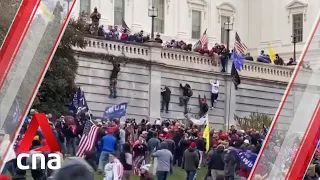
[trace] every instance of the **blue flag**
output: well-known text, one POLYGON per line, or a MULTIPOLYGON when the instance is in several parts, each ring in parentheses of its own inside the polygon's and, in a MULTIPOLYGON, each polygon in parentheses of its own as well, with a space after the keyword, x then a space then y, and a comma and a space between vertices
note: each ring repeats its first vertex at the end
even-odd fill
POLYGON ((233 63, 235 67, 236 70, 241 71, 241 70, 243 66, 244 61, 244 57, 242 55, 238 54, 237 50, 235 49, 234 48, 232 55, 233 63))
POLYGON ((128 105, 127 101, 126 103, 123 103, 116 105, 111 106, 106 108, 104 112, 103 118, 105 119, 109 119, 120 118, 126 115, 128 106, 128 105))
POLYGON ((74 113, 75 115, 77 112, 77 110, 79 106, 79 102, 81 93, 81 89, 80 86, 74 94, 70 104, 70 111, 71 109, 74 113))
POLYGON ((238 151, 238 156, 243 164, 244 165, 245 165, 247 169, 251 170, 256 160, 257 156, 258 155, 250 151, 238 151))
POLYGON ((89 112, 89 110, 85 97, 83 89, 80 86, 74 94, 71 102, 70 109, 71 110, 74 112, 74 115, 78 115, 77 114, 89 112))

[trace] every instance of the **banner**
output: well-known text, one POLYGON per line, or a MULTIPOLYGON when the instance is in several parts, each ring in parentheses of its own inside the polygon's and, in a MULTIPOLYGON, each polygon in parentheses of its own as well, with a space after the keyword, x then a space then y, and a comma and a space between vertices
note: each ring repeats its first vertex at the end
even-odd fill
POLYGON ((250 151, 240 151, 239 150, 238 155, 241 161, 247 168, 248 169, 250 169, 251 170, 256 160, 257 156, 257 154, 253 153, 250 151))
POLYGON ((74 92, 73 98, 70 104, 70 108, 74 113, 74 115, 79 115, 77 114, 85 113, 89 112, 89 110, 85 97, 84 93, 83 88, 79 87, 75 93, 74 92))
POLYGON ((204 125, 208 120, 208 114, 205 115, 199 119, 196 119, 191 117, 187 118, 194 123, 192 124, 199 125, 204 125))
POLYGON ((127 110, 128 106, 128 105, 127 101, 126 103, 123 103, 116 105, 111 106, 106 108, 104 112, 103 118, 106 119, 120 118, 126 115, 127 110))

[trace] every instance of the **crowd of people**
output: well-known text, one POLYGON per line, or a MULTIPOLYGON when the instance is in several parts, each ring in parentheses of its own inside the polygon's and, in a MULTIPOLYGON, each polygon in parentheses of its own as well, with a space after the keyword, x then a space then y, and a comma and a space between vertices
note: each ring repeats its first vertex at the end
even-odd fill
MULTIPOLYGON (((245 131, 234 125, 227 131, 211 129, 209 141, 203 135, 204 125, 196 125, 187 120, 172 120, 158 119, 153 122, 144 119, 137 123, 135 119, 127 119, 124 121, 117 119, 103 121, 99 120, 91 120, 88 113, 77 117, 73 117, 70 112, 53 118, 51 114, 47 114, 47 118, 55 135, 61 149, 61 157, 67 159, 76 156, 83 129, 86 121, 92 121, 99 129, 95 139, 93 148, 85 152, 83 156, 76 158, 75 162, 70 164, 64 165, 58 170, 54 172, 49 169, 31 169, 31 175, 34 180, 56 179, 63 176, 63 180, 68 180, 68 175, 78 176, 72 180, 86 178, 86 180, 94 179, 94 175, 98 174, 102 175, 104 180, 129 180, 136 175, 142 180, 150 180, 154 179, 165 180, 170 176, 174 176, 175 171, 185 171, 186 180, 194 180, 199 172, 205 169, 206 173, 204 180, 228 180, 239 179, 243 180, 247 179, 251 171, 254 162, 244 161, 240 152, 255 156, 259 153, 263 142, 267 132, 266 128, 259 130, 250 129, 245 131), (84 166, 78 164, 86 164, 85 171, 87 174, 74 175, 79 172, 78 166, 82 168, 84 166), (73 166, 74 170, 69 170, 69 166, 73 166), (209 149, 206 148, 209 142, 209 149)), ((2 172, 4 175, 10 173, 12 179, 28 179, 28 171, 17 168, 17 158, 18 154, 17 150, 24 136, 25 130, 28 126, 33 115, 38 112, 35 110, 31 110, 29 115, 26 119, 13 148, 8 150, 5 166, 2 172)), ((319 162, 320 152, 318 149, 304 179, 309 180, 317 179, 319 176, 320 163, 319 162)), ((46 140, 40 128, 33 140, 29 153, 32 154, 34 149, 47 144, 46 140)), ((273 137, 274 146, 270 147, 273 151, 266 155, 276 159, 283 138, 280 133, 277 137, 273 137)), ((1 140, 0 151, 0 155, 2 158, 11 140, 6 133, 2 131, 0 133, 1 140)), ((258 169, 262 174, 272 167, 267 165, 263 168, 258 169)), ((33 163, 30 157, 23 162, 30 165, 33 163)), ((294 156, 293 151, 288 150, 288 157, 294 156)), ((283 166, 284 170, 290 167, 283 166)), ((262 176, 257 179, 264 179, 262 176)), ((39 162, 36 162, 39 168, 39 162)))
MULTIPOLYGON (((107 28, 103 25, 100 25, 99 21, 101 17, 100 13, 97 11, 97 7, 91 15, 92 22, 89 26, 89 33, 93 35, 99 36, 109 40, 119 40, 129 42, 143 43, 151 41, 150 35, 145 35, 143 30, 137 33, 131 34, 130 30, 124 21, 121 27, 109 25, 107 28)), ((216 43, 210 50, 207 43, 202 45, 197 45, 199 42, 193 45, 191 43, 187 43, 181 40, 177 40, 173 39, 169 41, 165 42, 161 39, 159 32, 155 37, 154 41, 162 45, 163 47, 179 49, 187 51, 192 51, 197 52, 203 55, 206 54, 212 58, 215 54, 222 56, 225 52, 226 54, 226 49, 224 45, 216 43)), ((275 55, 275 59, 271 59, 269 54, 265 54, 263 49, 257 59, 257 62, 266 63, 272 63, 276 65, 285 65, 289 66, 298 64, 292 57, 286 64, 284 61, 278 54, 275 55)), ((250 53, 244 55, 245 60, 254 61, 250 53)))
MULTIPOLYGON (((278 55, 280 54, 275 54, 275 59, 273 63, 276 65, 280 65, 282 66, 284 65, 289 66, 293 66, 297 64, 297 62, 292 58, 290 58, 288 63, 285 63, 283 59, 278 55)), ((272 63, 272 61, 269 55, 264 52, 264 50, 261 50, 260 55, 257 59, 257 62, 268 63, 266 64, 272 63)), ((253 58, 246 58, 246 60, 254 61, 253 60, 253 58)))
MULTIPOLYGON (((188 180, 193 180, 199 169, 206 168, 208 173, 206 178, 217 179, 234 179, 237 177, 247 178, 250 171, 245 165, 242 165, 237 153, 237 149, 247 150, 253 153, 257 154, 260 150, 264 135, 260 132, 253 130, 246 132, 242 130, 237 130, 235 126, 232 126, 229 132, 211 130, 210 138, 210 151, 206 151, 206 140, 202 135, 203 127, 194 125, 190 122, 173 121, 157 119, 154 123, 143 119, 140 123, 136 123, 135 119, 128 119, 124 122, 115 119, 111 121, 99 121, 94 123, 99 129, 96 140, 95 146, 92 150, 85 152, 84 159, 92 168, 92 173, 96 172, 103 175, 105 180, 123 179, 130 180, 133 174, 139 175, 142 180, 154 179, 154 175, 160 180, 165 180, 174 172, 172 167, 180 167, 186 171, 186 176, 188 180)), ((88 114, 76 118, 69 113, 53 119, 51 114, 46 115, 60 146, 63 157, 76 156, 78 146, 83 130, 83 123, 88 120, 88 114)), ((25 122, 12 151, 10 151, 10 157, 2 173, 10 172, 12 179, 26 179, 27 174, 25 170, 18 169, 16 165, 17 148, 33 115, 38 112, 32 109, 25 122)), ((36 169, 31 171, 32 179, 39 180, 53 178, 56 174, 49 170, 36 169)), ((46 145, 46 140, 39 128, 39 130, 33 140, 30 152, 39 146, 46 145)), ((4 140, 1 144, 1 148, 6 148, 5 145, 4 140)), ((33 163, 28 159, 24 163, 33 163)))
MULTIPOLYGON (((150 180, 155 179, 164 180, 173 175, 176 168, 184 169, 187 180, 194 180, 199 170, 205 168, 207 173, 205 179, 220 180, 232 180, 237 179, 246 180, 249 176, 253 164, 249 165, 239 157, 239 152, 255 155, 259 153, 266 134, 265 128, 257 130, 253 129, 245 131, 232 125, 228 132, 221 130, 211 129, 209 139, 205 139, 203 135, 204 125, 196 125, 187 119, 183 121, 158 119, 153 122, 144 119, 137 123, 135 119, 128 119, 124 121, 117 119, 94 121, 94 126, 98 126, 99 130, 94 141, 94 147, 84 153, 83 157, 74 159, 74 164, 66 164, 60 169, 55 172, 49 169, 31 169, 31 175, 34 180, 57 179, 84 179, 89 180, 94 179, 95 172, 102 175, 104 180, 131 180, 133 175, 140 176, 140 180, 150 180)), ((50 113, 47 117, 61 150, 61 158, 76 157, 80 140, 83 136, 86 122, 93 121, 89 113, 75 115, 74 111, 53 117, 50 113)), ((91 15, 92 23, 89 28, 89 33, 106 39, 142 43, 150 41, 150 35, 145 35, 143 29, 139 33, 131 34, 128 27, 108 26, 107 30, 99 21, 101 16, 96 7, 91 15)), ((12 179, 19 180, 27 179, 27 171, 17 168, 17 150, 33 116, 37 111, 32 109, 24 122, 13 148, 9 149, 2 174, 10 173, 12 179)), ((186 42, 173 40, 163 43, 159 33, 154 40, 165 47, 193 51, 210 56, 219 55, 223 64, 224 60, 229 58, 230 54, 224 45, 217 44, 210 50, 206 45, 194 47, 186 42)), ((188 113, 188 103, 193 94, 190 84, 180 85, 183 93, 180 99, 180 106, 184 106, 184 114, 188 113)), ((117 98, 116 89, 117 77, 120 70, 120 64, 113 62, 114 67, 110 79, 110 98, 117 98)), ((29 154, 34 154, 34 149, 48 144, 40 128, 33 139, 29 154)), ((161 91, 162 99, 161 111, 168 112, 171 90, 165 86, 161 91)), ((318 177, 320 167, 318 162, 319 156, 315 156, 313 163, 305 178, 309 180, 318 177)), ((0 132, 1 141, 0 150, 0 156, 3 157, 10 143, 10 138, 6 132, 0 132)), ((213 108, 219 93, 219 81, 211 81, 211 108, 213 108)), ((209 109, 206 99, 199 96, 199 117, 203 117, 209 109)), ((261 55, 257 58, 257 62, 268 63, 272 62, 268 55, 261 51, 261 55)), ((273 64, 280 65, 285 64, 282 58, 277 53, 273 64)), ((39 163, 38 161, 34 162, 29 157, 22 162, 26 164, 39 163)), ((245 55, 246 60, 253 61, 253 57, 249 53, 245 55)), ((295 60, 291 59, 286 65, 295 65, 295 60)), ((222 71, 225 72, 224 65, 222 71)), ((45 156, 49 152, 44 152, 45 156)))

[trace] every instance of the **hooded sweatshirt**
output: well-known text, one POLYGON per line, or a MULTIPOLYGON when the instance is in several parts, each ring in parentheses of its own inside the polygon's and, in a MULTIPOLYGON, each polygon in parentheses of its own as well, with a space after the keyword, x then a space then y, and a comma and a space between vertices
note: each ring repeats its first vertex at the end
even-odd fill
POLYGON ((216 150, 215 149, 210 159, 208 167, 209 169, 220 170, 224 170, 225 163, 224 162, 224 147, 220 146, 218 146, 216 150))
POLYGON ((49 179, 56 180, 94 180, 94 171, 93 169, 83 158, 79 157, 70 157, 65 160, 60 169, 56 170, 53 174, 53 176, 49 179))
POLYGON ((168 146, 166 142, 161 142, 160 145, 160 150, 157 151, 152 154, 154 155, 152 156, 157 157, 157 171, 165 171, 169 172, 170 171, 173 160, 173 156, 171 152, 168 150, 168 146))
POLYGON ((191 97, 192 95, 191 96, 192 92, 191 88, 189 84, 187 84, 184 86, 183 87, 181 83, 180 86, 180 87, 183 91, 183 96, 191 97))
POLYGON ((199 163, 199 155, 197 151, 194 150, 196 149, 191 148, 187 148, 189 149, 185 150, 183 158, 182 168, 187 171, 196 171, 198 167, 199 163))

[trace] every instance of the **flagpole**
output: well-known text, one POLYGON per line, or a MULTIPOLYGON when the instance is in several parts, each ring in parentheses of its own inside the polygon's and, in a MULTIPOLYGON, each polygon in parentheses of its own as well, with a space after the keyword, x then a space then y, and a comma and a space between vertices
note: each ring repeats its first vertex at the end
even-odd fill
POLYGON ((127 111, 130 103, 133 98, 132 96, 127 103, 127 107, 125 117, 127 116, 127 111))

